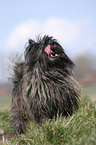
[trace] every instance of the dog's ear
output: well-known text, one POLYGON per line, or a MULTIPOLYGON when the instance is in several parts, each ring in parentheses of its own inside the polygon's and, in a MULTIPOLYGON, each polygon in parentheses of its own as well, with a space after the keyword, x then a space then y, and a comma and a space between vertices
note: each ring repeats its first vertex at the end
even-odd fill
POLYGON ((34 45, 36 42, 34 40, 30 39, 29 40, 29 45, 34 45))
POLYGON ((34 40, 30 39, 29 40, 27 44, 28 44, 28 45, 25 50, 25 59, 29 56, 31 51, 32 51, 32 49, 36 43, 34 40))

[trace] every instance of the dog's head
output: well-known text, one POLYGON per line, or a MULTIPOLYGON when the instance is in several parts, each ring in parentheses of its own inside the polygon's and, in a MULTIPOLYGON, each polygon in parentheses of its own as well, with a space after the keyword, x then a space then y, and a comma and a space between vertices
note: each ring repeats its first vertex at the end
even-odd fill
POLYGON ((73 63, 65 53, 63 48, 61 46, 57 41, 58 40, 51 38, 53 37, 45 36, 41 39, 41 38, 36 42, 30 39, 27 47, 25 51, 25 59, 26 63, 29 67, 30 69, 37 65, 41 67, 44 70, 46 70, 54 68, 63 69, 63 70, 67 68, 72 69, 74 65, 73 63))

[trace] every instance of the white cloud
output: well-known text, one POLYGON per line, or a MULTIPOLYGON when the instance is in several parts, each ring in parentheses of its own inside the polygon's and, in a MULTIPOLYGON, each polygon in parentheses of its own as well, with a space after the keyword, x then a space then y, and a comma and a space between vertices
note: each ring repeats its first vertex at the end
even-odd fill
POLYGON ((15 52, 23 50, 24 46, 28 40, 29 38, 34 39, 36 39, 36 36, 40 35, 38 34, 45 35, 50 35, 56 38, 62 45, 66 51, 71 54, 78 54, 86 52, 87 50, 93 46, 96 40, 93 39, 96 37, 93 37, 94 30, 92 33, 91 28, 91 22, 88 20, 81 20, 76 22, 72 21, 70 21, 62 19, 55 18, 51 18, 47 20, 42 22, 34 20, 29 21, 24 23, 22 23, 15 28, 14 29, 11 33, 6 43, 7 48, 11 50, 9 51, 15 51, 15 52))

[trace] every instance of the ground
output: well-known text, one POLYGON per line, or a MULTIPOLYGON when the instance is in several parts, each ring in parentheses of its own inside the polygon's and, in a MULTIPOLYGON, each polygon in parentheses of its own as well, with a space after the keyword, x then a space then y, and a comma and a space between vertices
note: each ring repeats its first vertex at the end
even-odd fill
MULTIPOLYGON (((41 144, 48 145, 91 145, 95 145, 96 143, 96 102, 95 104, 96 98, 96 84, 82 88, 82 92, 79 110, 76 112, 71 116, 67 118, 62 118, 62 117, 55 119, 57 120, 53 119, 54 120, 50 121, 49 120, 42 123, 42 125, 38 125, 30 122, 27 128, 27 132, 24 134, 17 136, 14 135, 14 130, 11 126, 10 128, 9 113, 10 108, 11 100, 10 96, 4 96, 0 97, 0 129, 4 130, 5 132, 4 141, 5 145, 9 145, 7 144, 14 145, 12 144, 21 145, 43 145, 41 144)), ((0 143, 2 144, 2 136, 0 139, 0 143)))

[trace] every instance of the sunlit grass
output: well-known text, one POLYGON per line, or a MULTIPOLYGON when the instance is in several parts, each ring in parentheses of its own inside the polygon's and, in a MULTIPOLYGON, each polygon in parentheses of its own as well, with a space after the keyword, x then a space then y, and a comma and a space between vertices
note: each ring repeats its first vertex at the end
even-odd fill
MULTIPOLYGON (((27 133, 20 136, 14 136, 14 130, 11 126, 10 128, 9 113, 11 102, 11 97, 8 95, 6 95, 0 96, 0 129, 4 130, 5 132, 5 145, 9 144, 12 145, 37 145, 43 145, 41 144, 48 145, 59 145, 57 144, 64 145, 95 145, 96 143, 96 103, 94 102, 96 99, 96 84, 93 85, 85 87, 82 87, 81 96, 80 108, 79 109, 75 114, 67 118, 62 118, 62 117, 55 119, 57 120, 53 119, 52 121, 46 121, 41 124, 43 125, 40 125, 33 123, 30 122, 27 128, 27 133), (90 99, 88 99, 88 96, 89 96, 90 99), (86 95, 87 97, 83 97, 86 95), (92 99, 92 103, 91 101, 92 99)), ((1 145, 2 139, 1 137, 0 140, 0 145, 1 145)))
POLYGON ((14 129, 10 127, 9 119, 8 121, 9 111, 7 110, 1 111, 0 114, 0 129, 3 129, 6 133, 6 135, 5 144, 16 145, 60 145, 95 145, 96 143, 96 104, 91 102, 88 98, 89 97, 85 97, 81 99, 80 106, 79 110, 74 114, 71 116, 67 118, 59 117, 61 118, 54 119, 51 121, 46 121, 41 124, 43 125, 40 125, 33 123, 30 122, 27 128, 27 132, 26 133, 19 136, 13 136, 13 130, 14 129), (8 134, 11 134, 12 136, 9 139, 8 134))

